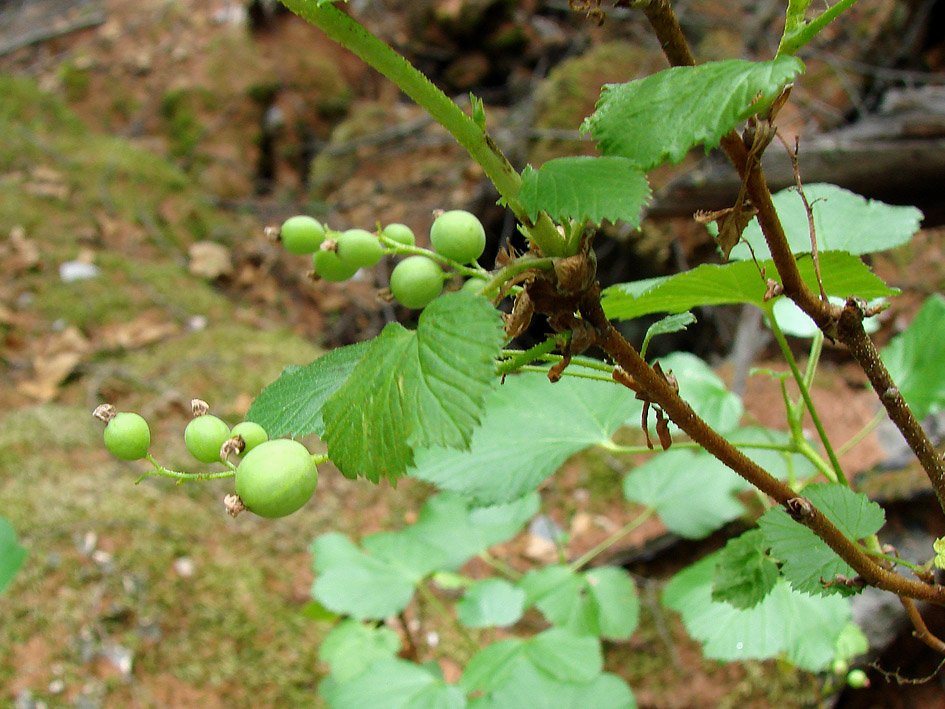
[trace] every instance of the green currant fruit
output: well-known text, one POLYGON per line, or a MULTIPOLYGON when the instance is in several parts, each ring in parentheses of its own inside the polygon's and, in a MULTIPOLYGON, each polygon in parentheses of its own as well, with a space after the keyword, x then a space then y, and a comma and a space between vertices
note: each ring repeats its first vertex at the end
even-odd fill
POLYGON ((352 277, 359 268, 342 261, 334 251, 322 250, 318 250, 315 254, 313 259, 314 269, 317 275, 327 281, 336 282, 342 282, 352 277))
POLYGON ((206 414, 192 419, 185 428, 184 437, 186 446, 192 455, 199 461, 205 463, 221 462, 220 451, 222 446, 230 437, 230 428, 224 421, 213 415, 206 414))
POLYGON ((392 223, 383 228, 383 235, 400 243, 407 246, 414 246, 416 242, 414 232, 406 225, 399 223, 392 223))
POLYGON ((350 229, 340 234, 337 240, 337 256, 343 263, 357 268, 374 266, 380 261, 384 253, 384 248, 375 235, 363 229, 350 229))
POLYGON ((233 427, 229 434, 230 438, 234 437, 238 435, 243 439, 245 446, 241 454, 244 455, 257 446, 269 439, 268 434, 262 426, 254 422, 248 421, 244 421, 233 427))
POLYGON ((281 243, 286 250, 292 253, 302 255, 315 253, 326 236, 323 226, 316 220, 308 216, 300 215, 291 217, 285 221, 281 228, 280 235, 281 243))
POLYGON ((470 292, 474 294, 480 294, 483 287, 487 282, 485 279, 476 277, 471 277, 463 283, 460 289, 462 291, 470 292))
POLYGON ((392 271, 390 278, 390 290, 395 299, 404 306, 417 309, 422 309, 441 293, 443 286, 443 273, 439 265, 428 257, 416 255, 408 257, 399 262, 392 271))
POLYGON ((119 413, 109 421, 104 430, 104 443, 107 450, 120 459, 130 461, 144 458, 150 445, 150 432, 148 424, 143 417, 136 413, 119 413))
POLYGON ((852 669, 847 675, 846 681, 849 686, 856 689, 868 687, 870 683, 867 673, 861 669, 852 669))
POLYGON ((443 213, 435 219, 430 232, 430 237, 434 250, 439 254, 463 264, 475 261, 482 255, 485 247, 485 232, 481 223, 475 215, 463 210, 452 210, 443 213))
POLYGON ((262 443, 246 454, 236 471, 235 478, 236 491, 246 508, 258 515, 267 518, 277 518, 291 514, 307 503, 314 493, 318 479, 317 468, 309 451, 299 442, 288 439, 278 439, 262 443))

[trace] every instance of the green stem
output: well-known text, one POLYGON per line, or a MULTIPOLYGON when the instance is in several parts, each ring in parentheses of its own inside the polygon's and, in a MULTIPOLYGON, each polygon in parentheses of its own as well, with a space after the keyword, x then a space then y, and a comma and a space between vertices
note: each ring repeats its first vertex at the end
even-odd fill
POLYGON ((503 561, 486 552, 481 552, 478 556, 483 562, 487 564, 510 580, 517 581, 522 578, 523 574, 510 566, 503 561))
POLYGON ((544 341, 536 345, 525 351, 521 351, 503 350, 503 356, 511 354, 510 358, 499 363, 497 367, 497 375, 503 376, 512 372, 532 362, 541 358, 551 352, 558 345, 559 335, 551 335, 544 341))
POLYGON ((773 306, 769 303, 766 309, 771 328, 794 377, 819 437, 833 469, 833 475, 829 477, 848 486, 849 484, 846 478, 824 428, 810 395, 809 389, 805 383, 805 378, 801 373, 788 343, 776 321, 773 312, 773 306))
MULTIPOLYGON (((570 369, 565 369, 560 375, 606 382, 613 384, 614 382, 613 378, 609 376, 597 374, 590 372, 584 372, 574 371, 570 369)), ((550 368, 531 365, 521 366, 518 371, 535 372, 547 374, 550 368)))
POLYGON ((448 622, 455 627, 473 654, 479 651, 480 645, 472 636, 466 627, 461 624, 449 610, 431 590, 427 587, 426 583, 420 583, 417 587, 420 594, 436 611, 440 615, 448 622))
MULTIPOLYGON (((731 444, 740 449, 749 449, 772 450, 787 453, 803 453, 794 442, 784 444, 774 443, 752 442, 739 443, 735 442, 731 444)), ((623 446, 609 441, 599 441, 596 445, 610 452, 617 454, 636 454, 653 453, 653 450, 643 446, 623 446)), ((673 443, 672 449, 701 449, 700 444, 690 441, 673 443)))
POLYGON ((852 449, 871 433, 887 416, 885 409, 880 408, 871 420, 847 441, 837 449, 838 455, 842 455, 852 449))
MULTIPOLYGON (((470 277, 485 278, 491 277, 491 273, 482 267, 473 267, 461 264, 454 260, 443 256, 431 250, 420 247, 405 245, 379 233, 378 238, 387 248, 384 253, 395 255, 421 255, 444 264, 460 274, 470 277)), ((448 273, 446 277, 453 275, 448 273)))
POLYGON ((228 478, 235 476, 235 467, 227 461, 228 470, 208 473, 187 473, 168 469, 160 465, 149 452, 145 457, 154 467, 154 469, 143 474, 135 481, 135 485, 139 483, 147 477, 156 476, 168 477, 177 479, 179 484, 187 481, 196 480, 210 480, 228 478))
POLYGON ((648 507, 639 514, 639 515, 601 542, 569 564, 569 568, 574 571, 579 570, 596 557, 624 537, 629 534, 640 526, 651 516, 655 513, 655 508, 648 507))
POLYGON ((521 178, 489 135, 452 100, 403 57, 357 22, 330 3, 320 5, 314 0, 280 0, 287 8, 320 29, 330 38, 351 51, 394 83, 444 127, 483 169, 540 250, 545 256, 567 256, 567 244, 547 214, 541 212, 536 220, 530 220, 517 198, 521 185, 521 178))
POLYGON ((921 572, 926 572, 927 570, 924 566, 905 560, 901 558, 876 551, 862 545, 858 545, 864 552, 875 558, 880 558, 886 561, 909 568, 914 571, 921 572))
POLYGON ((824 27, 857 2, 857 0, 840 0, 812 20, 808 21, 791 17, 790 5, 788 12, 788 20, 778 48, 776 56, 793 55, 801 48, 812 40, 824 27))
POLYGON ((547 257, 533 258, 528 256, 517 259, 494 274, 482 287, 480 293, 488 298, 498 292, 502 285, 520 273, 531 269, 550 270, 554 268, 553 258, 547 257))

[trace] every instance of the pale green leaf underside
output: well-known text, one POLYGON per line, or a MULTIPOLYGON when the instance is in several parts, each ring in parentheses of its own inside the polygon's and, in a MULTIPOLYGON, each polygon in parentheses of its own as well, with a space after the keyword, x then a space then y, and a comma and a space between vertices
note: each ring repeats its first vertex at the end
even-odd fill
POLYGON ((880 354, 893 380, 915 415, 920 419, 945 407, 945 326, 945 298, 937 294, 927 299, 909 327, 890 341, 880 354))
POLYGON ((624 479, 623 490, 627 500, 654 508, 666 526, 675 533, 687 538, 701 538, 745 513, 743 505, 732 495, 742 487, 739 477, 710 454, 685 450, 671 450, 654 457, 631 471, 624 479))
POLYGON ((505 627, 513 624, 520 619, 524 609, 525 593, 504 579, 493 578, 477 582, 469 587, 456 606, 457 618, 468 627, 477 628, 493 626, 498 627, 505 627))
POLYGON ((645 172, 664 163, 676 163, 683 159, 691 148, 703 143, 707 152, 718 145, 722 137, 743 120, 766 107, 779 93, 782 87, 803 70, 803 62, 793 57, 781 57, 767 62, 728 60, 708 63, 692 67, 674 67, 650 76, 623 84, 609 84, 604 87, 595 112, 585 122, 583 129, 590 132, 604 155, 617 155, 631 159, 645 172))
POLYGON ((819 671, 829 666, 835 655, 835 643, 852 615, 848 601, 835 596, 814 597, 792 590, 788 583, 780 580, 761 602, 749 609, 739 609, 725 602, 712 600, 713 575, 718 562, 717 553, 706 557, 675 576, 663 592, 663 603, 681 614, 688 633, 702 644, 704 657, 725 661, 775 658, 783 655, 791 662, 809 671, 819 671))
POLYGON ((400 639, 394 631, 384 626, 376 626, 365 624, 353 619, 345 619, 332 629, 319 646, 319 659, 329 665, 333 678, 341 682, 355 677, 366 669, 374 660, 382 658, 393 658, 400 648, 400 639))
POLYGON ((304 436, 313 433, 320 436, 324 434, 324 424, 322 418, 322 408, 326 400, 335 393, 348 378, 369 347, 370 342, 363 342, 335 349, 305 366, 286 368, 279 378, 265 388, 255 399, 246 415, 246 419, 258 423, 269 433, 271 438, 304 436))
MULTIPOLYGON (((918 230, 923 216, 921 211, 912 206, 891 206, 877 200, 868 200, 861 196, 832 184, 817 183, 804 186, 804 192, 812 209, 818 251, 845 251, 855 254, 864 254, 890 249, 909 241, 918 230)), ((789 188, 774 194, 772 200, 785 231, 792 254, 811 253, 810 229, 807 212, 800 195, 795 189, 789 188)), ((749 224, 742 234, 743 241, 749 242, 757 259, 770 259, 770 254, 756 217, 749 224)), ((751 259, 751 252, 746 244, 740 243, 731 251, 730 259, 751 259)))
POLYGON ((437 445, 453 448, 468 447, 473 429, 478 425, 484 399, 497 382, 494 361, 499 354, 504 335, 501 317, 488 300, 462 291, 439 296, 422 312, 416 332, 407 330, 398 324, 389 324, 371 345, 347 381, 324 405, 325 439, 332 462, 348 477, 364 476, 373 481, 383 478, 396 479, 413 463, 414 448, 437 445))
POLYGON ((467 706, 467 699, 458 687, 447 684, 418 664, 396 658, 375 659, 361 675, 342 682, 324 683, 319 690, 331 709, 364 709, 371 707, 390 709, 462 709, 467 706))
POLYGON ((629 159, 613 156, 597 157, 579 156, 553 159, 545 163, 537 170, 527 167, 522 175, 522 184, 518 197, 531 220, 535 219, 539 211, 544 211, 561 223, 567 219, 586 220, 598 225, 607 220, 613 223, 621 219, 634 228, 639 226, 643 206, 652 195, 644 172, 629 159))
MULTIPOLYGON (((652 313, 667 312, 673 313, 683 312, 699 306, 744 303, 763 306, 766 284, 755 264, 749 260, 720 265, 705 264, 691 270, 663 279, 650 279, 641 283, 628 283, 611 286, 604 291, 603 305, 608 318, 629 319, 652 313)), ((819 256, 824 288, 828 294, 844 297, 854 295, 867 299, 896 295, 897 291, 886 286, 857 256, 844 252, 823 252, 819 256)), ((815 292, 819 290, 812 261, 809 257, 798 259, 798 266, 803 279, 815 292)), ((760 263, 768 277, 780 282, 779 276, 771 260, 760 263)))
MULTIPOLYGON (((782 508, 771 508, 760 518, 759 524, 773 557, 782 562, 782 573, 796 591, 812 594, 847 592, 844 585, 825 587, 824 583, 833 581, 837 575, 854 576, 856 572, 807 527, 791 519, 782 508)), ((854 492, 845 485, 832 483, 820 483, 805 488, 802 494, 849 538, 855 540, 875 534, 885 522, 885 516, 881 507, 862 494, 854 492)))
POLYGON ((510 376, 487 397, 481 426, 473 432, 472 443, 468 451, 453 450, 440 447, 417 451, 415 467, 410 474, 444 489, 459 492, 486 504, 511 500, 533 490, 571 455, 592 445, 606 441, 623 422, 640 410, 640 403, 629 390, 611 383, 565 377, 553 385, 540 373, 523 373, 510 376))

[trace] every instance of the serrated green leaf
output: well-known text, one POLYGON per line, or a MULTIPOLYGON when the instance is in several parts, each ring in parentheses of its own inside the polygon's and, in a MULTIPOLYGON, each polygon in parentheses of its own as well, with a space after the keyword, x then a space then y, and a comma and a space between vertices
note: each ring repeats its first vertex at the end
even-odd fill
POLYGON ((319 691, 332 709, 427 709, 464 709, 468 702, 459 688, 447 684, 417 664, 396 658, 375 659, 363 673, 346 681, 321 686, 319 691))
POLYGON ((287 367, 279 378, 266 387, 255 399, 246 415, 247 420, 260 424, 269 434, 271 438, 304 436, 313 433, 320 436, 324 433, 322 410, 324 403, 345 382, 367 350, 371 342, 364 342, 335 349, 305 366, 287 367))
POLYGON ((343 621, 330 631, 319 646, 319 659, 329 665, 332 676, 339 682, 344 682, 359 675, 374 661, 381 658, 393 658, 400 649, 400 639, 394 631, 384 626, 369 626, 351 618, 343 621))
POLYGON ((641 356, 645 358, 649 343, 652 338, 659 335, 677 332, 687 329, 688 326, 696 322, 696 317, 689 311, 682 313, 674 314, 666 316, 649 326, 640 349, 641 356))
POLYGON ((756 529, 745 533, 728 541, 726 545, 718 554, 718 564, 715 569, 711 596, 713 601, 730 603, 734 608, 744 609, 754 607, 772 590, 779 576, 778 565, 766 554, 767 544, 761 531, 756 529))
MULTIPOLYGON (((603 306, 608 317, 615 319, 631 319, 643 315, 662 312, 682 312, 703 305, 746 303, 762 306, 767 286, 754 262, 742 261, 720 265, 704 264, 694 269, 663 279, 648 279, 643 287, 631 283, 614 285, 604 290, 603 306)), ((844 297, 854 295, 867 299, 892 296, 899 292, 886 286, 857 256, 844 252, 825 252, 819 254, 823 284, 827 294, 844 297)), ((802 279, 815 291, 819 290, 812 260, 807 256, 797 260, 802 279)), ((780 281, 773 262, 769 260, 761 263, 767 277, 780 281)))
POLYGON ((27 550, 18 544, 15 531, 10 523, 4 518, 0 517, 0 594, 4 591, 11 582, 27 557, 27 550))
POLYGON ((548 621, 579 635, 590 635, 615 640, 628 639, 637 626, 639 607, 634 586, 627 573, 622 569, 604 567, 583 573, 576 572, 564 565, 554 565, 531 571, 519 581, 519 585, 525 592, 527 605, 533 605, 539 609, 548 621))
POLYGON ((738 476, 711 455, 687 450, 671 450, 655 456, 629 473, 624 479, 623 490, 628 500, 654 508, 669 529, 682 536, 695 539, 706 536, 726 523, 744 514, 746 509, 732 494, 743 487, 738 476))
MULTIPOLYGON (((726 432, 735 428, 743 415, 744 407, 740 397, 729 390, 723 381, 704 360, 690 353, 676 352, 658 359, 664 372, 672 372, 678 382, 680 394, 709 425, 719 431, 726 432)), ((677 431, 675 424, 671 424, 671 430, 677 431)))
POLYGON ((375 482, 382 478, 397 479, 414 461, 414 449, 429 446, 468 448, 472 432, 479 423, 485 397, 497 382, 494 363, 505 337, 500 315, 486 299, 461 291, 437 297, 421 314, 417 331, 409 331, 395 323, 389 324, 373 342, 349 378, 324 404, 325 438, 331 460, 347 477, 364 476, 375 482))
POLYGON ((422 574, 410 570, 404 565, 366 553, 341 533, 327 533, 316 538, 312 545, 316 578, 312 588, 312 596, 331 611, 358 619, 383 619, 397 614, 405 608, 413 596, 416 586, 422 578, 422 574))
POLYGON ((607 441, 624 420, 640 410, 641 404, 628 389, 610 383, 566 377, 553 385, 540 373, 522 373, 507 377, 505 382, 487 397, 481 426, 474 431, 469 452, 435 448, 416 452, 416 469, 409 474, 446 490, 457 491, 482 503, 491 503, 511 500, 533 490, 571 455, 592 445, 607 441), (523 436, 521 428, 511 423, 527 420, 527 436, 523 436))
MULTIPOLYGON (((877 200, 868 200, 859 195, 832 184, 816 183, 804 186, 804 193, 811 206, 819 252, 844 251, 854 254, 865 254, 890 249, 909 241, 918 231, 923 215, 916 207, 888 205, 877 200)), ((807 212, 800 195, 794 188, 787 188, 773 195, 772 200, 785 231, 792 254, 811 253, 810 229, 807 212)), ((770 258, 770 253, 756 217, 743 232, 742 237, 754 250, 755 257, 761 260, 770 258)), ((740 243, 731 252, 730 259, 751 259, 751 252, 746 244, 740 243)))
MULTIPOLYGON (((760 518, 759 525, 773 557, 782 562, 782 574, 796 591, 812 594, 852 593, 856 592, 843 584, 824 585, 840 575, 851 577, 855 575, 854 570, 808 528, 793 520, 782 508, 771 508, 760 518)), ((884 524, 885 516, 881 507, 861 493, 856 493, 845 485, 834 483, 818 483, 805 488, 802 494, 850 539, 858 539, 875 534, 884 524)))
POLYGON ((780 92, 782 87, 804 69, 801 61, 793 57, 780 57, 768 62, 753 62, 738 60, 711 62, 692 67, 674 67, 650 76, 623 84, 605 84, 595 112, 586 120, 582 129, 591 133, 603 155, 617 155, 629 158, 645 171, 667 162, 676 163, 683 159, 691 148, 703 144, 707 152, 718 145, 722 137, 743 120, 767 107, 780 92))
POLYGON ((502 579, 487 579, 471 585, 456 606, 457 618, 466 626, 476 628, 492 626, 505 627, 513 624, 520 619, 524 608, 525 592, 515 587, 510 583, 502 579))
POLYGON ((560 222, 570 219, 581 221, 585 219, 599 226, 605 219, 613 223, 623 220, 633 228, 639 227, 643 206, 652 196, 647 179, 643 171, 630 160, 617 156, 603 157, 578 156, 552 159, 542 165, 538 170, 528 167, 522 172, 522 183, 518 198, 529 217, 534 220, 540 211, 544 211, 560 222))
POLYGON ((702 643, 704 657, 725 661, 774 658, 782 655, 803 669, 819 671, 828 667, 834 658, 836 642, 851 616, 848 600, 834 596, 812 597, 793 590, 784 580, 779 581, 761 602, 749 609, 739 609, 727 603, 712 600, 713 575, 718 562, 717 553, 708 556, 676 575, 664 589, 663 604, 680 613, 688 633, 702 643))
POLYGON ((927 299, 909 327, 890 341, 882 351, 881 356, 894 382, 917 418, 922 419, 945 408, 945 381, 942 364, 945 359, 945 299, 938 293, 927 299))

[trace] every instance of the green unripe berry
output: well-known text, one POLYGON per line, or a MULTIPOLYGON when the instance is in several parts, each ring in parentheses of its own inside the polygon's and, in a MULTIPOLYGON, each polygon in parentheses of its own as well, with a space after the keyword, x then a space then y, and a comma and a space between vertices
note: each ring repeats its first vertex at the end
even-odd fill
POLYGON ((221 462, 220 450, 222 446, 230 437, 230 428, 223 420, 213 415, 205 414, 192 419, 185 428, 184 437, 186 446, 192 455, 199 461, 205 463, 221 462))
POLYGON ((435 251, 444 256, 463 264, 473 262, 481 256, 485 248, 485 232, 483 226, 476 216, 464 210, 451 210, 443 213, 436 218, 431 228, 430 234, 431 242, 435 251))
POLYGON ((284 222, 280 231, 280 239, 283 246, 289 252, 301 255, 315 253, 326 236, 323 226, 312 217, 301 215, 291 217, 284 222))
POLYGON ((318 250, 313 257, 313 263, 316 274, 326 281, 337 282, 341 282, 349 279, 355 274, 358 268, 342 261, 335 251, 327 250, 318 250))
POLYGON ((305 505, 315 492, 318 479, 317 469, 311 454, 301 443, 288 439, 278 439, 262 443, 246 454, 236 471, 235 478, 236 492, 247 509, 262 517, 277 518, 291 514, 305 505))
POLYGON ((399 262, 392 271, 390 278, 390 290, 395 299, 404 306, 417 309, 423 308, 441 293, 443 286, 443 272, 437 263, 425 256, 416 255, 408 257, 399 262))
POLYGON ((268 434, 262 426, 257 423, 249 421, 245 421, 234 426, 229 435, 232 437, 240 436, 243 440, 245 445, 241 455, 244 455, 257 446, 269 440, 268 434))
POLYGON ((485 279, 476 277, 471 277, 463 283, 460 289, 462 291, 470 292, 474 294, 480 294, 487 281, 485 279))
POLYGON ((378 238, 374 234, 362 229, 350 229, 340 234, 337 240, 337 256, 344 263, 357 268, 374 266, 380 261, 384 253, 384 249, 378 238))
POLYGON ((383 235, 401 244, 408 246, 414 246, 416 242, 414 232, 406 225, 399 223, 393 223, 384 227, 382 231, 383 235))
POLYGON ((104 443, 107 450, 120 459, 130 461, 144 458, 150 445, 150 432, 148 424, 143 417, 136 413, 125 412, 116 414, 107 424, 104 431, 104 443))
POLYGON ((861 669, 852 669, 847 675, 846 681, 849 686, 855 689, 868 687, 870 683, 867 673, 861 669))

